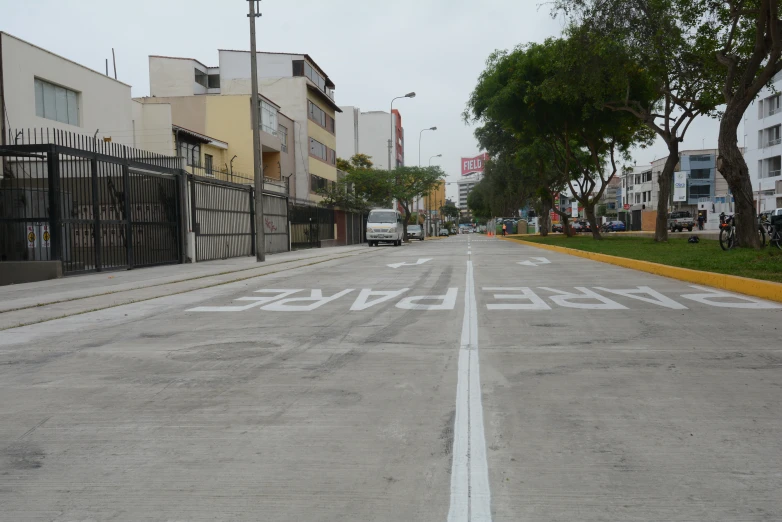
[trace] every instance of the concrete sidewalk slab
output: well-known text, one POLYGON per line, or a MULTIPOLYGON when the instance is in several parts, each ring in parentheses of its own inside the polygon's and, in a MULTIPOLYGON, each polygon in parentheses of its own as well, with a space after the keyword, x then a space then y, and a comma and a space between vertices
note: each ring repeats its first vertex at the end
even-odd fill
POLYGON ((366 250, 366 245, 347 247, 336 247, 288 252, 269 256, 264 264, 257 263, 254 257, 244 257, 190 264, 179 264, 129 270, 119 270, 70 276, 55 280, 43 281, 0 287, 0 313, 67 301, 168 284, 225 274, 229 274, 304 260, 311 260, 366 250))
MULTIPOLYGON (((357 256, 381 252, 362 247, 334 248, 324 254, 322 248, 319 255, 308 254, 291 255, 284 261, 258 265, 254 259, 231 260, 229 264, 217 263, 208 268, 202 266, 195 270, 185 270, 187 276, 172 269, 186 267, 197 267, 197 265, 180 265, 158 268, 152 278, 140 278, 138 274, 145 271, 136 271, 121 284, 100 285, 101 282, 110 281, 104 274, 93 274, 89 276, 69 278, 71 282, 53 294, 40 293, 40 289, 28 289, 27 295, 22 294, 16 299, 11 298, 4 304, 6 311, 0 311, 0 331, 99 310, 247 280, 280 272, 357 256), (87 288, 74 287, 82 279, 89 279, 87 288), (60 299, 46 301, 55 297, 60 299), (103 276, 99 280, 95 275, 103 276)), ((38 283, 17 286, 34 286, 38 283)), ((132 272, 122 272, 127 275, 132 272)))

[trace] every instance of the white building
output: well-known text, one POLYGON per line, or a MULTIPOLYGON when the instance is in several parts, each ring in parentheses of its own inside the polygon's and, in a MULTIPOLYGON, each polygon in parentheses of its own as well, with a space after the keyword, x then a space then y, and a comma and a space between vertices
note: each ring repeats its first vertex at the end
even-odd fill
POLYGON ((766 86, 748 108, 744 116, 746 140, 746 149, 745 157, 759 211, 782 207, 782 157, 782 106, 780 102, 780 91, 782 87, 782 72, 773 78, 773 89, 766 86))
POLYGON ((458 189, 458 206, 460 210, 468 211, 467 199, 469 194, 475 186, 480 182, 483 177, 482 173, 474 173, 463 177, 457 181, 458 189))
POLYGON ((393 112, 393 124, 390 112, 380 111, 362 112, 358 107, 350 106, 341 106, 342 112, 336 114, 337 142, 337 153, 338 157, 348 160, 357 153, 365 154, 371 157, 375 168, 384 170, 388 170, 388 142, 390 136, 397 145, 396 160, 394 166, 404 165, 404 137, 400 114, 395 108, 393 112))
POLYGON ((131 86, 6 33, 0 32, 0 71, 0 107, 5 107, 5 116, 0 124, 4 144, 27 139, 17 133, 31 129, 54 129, 90 136, 171 156, 172 148, 170 107, 163 105, 147 107, 131 100, 131 86))
MULTIPOLYGON (((334 100, 334 83, 308 54, 257 52, 259 92, 277 105, 281 111, 294 122, 294 129, 287 129, 287 137, 292 137, 296 155, 294 179, 292 181, 297 199, 320 200, 314 191, 337 179, 336 160, 336 138, 335 113, 342 112, 334 100)), ((210 68, 196 59, 157 56, 149 56, 150 80, 150 95, 154 97, 188 97, 204 95, 227 96, 249 95, 251 91, 251 55, 249 51, 219 50, 219 66, 210 68)), ((268 129, 270 133, 277 134, 276 124, 268 129)), ((264 119, 262 114, 262 131, 264 119)))

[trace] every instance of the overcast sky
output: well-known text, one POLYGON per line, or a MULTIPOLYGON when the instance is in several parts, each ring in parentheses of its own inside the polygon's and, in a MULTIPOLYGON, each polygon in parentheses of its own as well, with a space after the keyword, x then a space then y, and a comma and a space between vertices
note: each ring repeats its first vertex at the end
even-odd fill
MULTIPOLYGON (((443 154, 433 161, 448 173, 450 182, 460 177, 460 157, 479 154, 473 130, 462 121, 461 113, 490 52, 560 34, 564 22, 550 18, 549 2, 540 7, 541 0, 323 0, 263 0, 258 27, 258 50, 310 54, 336 84, 336 101, 341 105, 355 105, 365 111, 388 110, 392 98, 415 90, 417 98, 397 100, 406 134, 406 164, 417 165, 419 130, 437 125, 438 131, 424 133, 421 156, 424 166, 432 155, 443 154)), ((145 96, 149 94, 148 55, 155 54, 195 58, 208 65, 218 65, 218 49, 249 49, 249 31, 246 0, 134 0, 121 2, 101 0, 36 0, 33 8, 23 8, 17 0, 0 0, 0 29, 53 52, 102 72, 114 46, 117 56, 118 79, 133 85, 132 96, 145 96)), ((682 148, 716 148, 717 121, 705 119, 694 123, 682 148)), ((639 166, 666 155, 666 148, 661 144, 633 155, 639 166)), ((448 197, 455 199, 456 185, 448 185, 448 197)))

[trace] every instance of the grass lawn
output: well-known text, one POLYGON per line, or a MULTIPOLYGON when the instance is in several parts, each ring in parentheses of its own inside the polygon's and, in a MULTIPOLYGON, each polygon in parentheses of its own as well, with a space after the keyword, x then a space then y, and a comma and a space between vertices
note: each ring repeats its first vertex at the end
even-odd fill
POLYGON ((774 247, 756 251, 744 249, 735 249, 727 252, 721 250, 718 241, 702 239, 698 244, 689 244, 685 238, 672 238, 666 243, 655 243, 652 238, 609 236, 604 235, 602 241, 595 241, 590 235, 570 238, 557 234, 545 238, 538 236, 525 236, 524 240, 628 258, 653 262, 673 266, 778 282, 782 283, 782 251, 774 247))

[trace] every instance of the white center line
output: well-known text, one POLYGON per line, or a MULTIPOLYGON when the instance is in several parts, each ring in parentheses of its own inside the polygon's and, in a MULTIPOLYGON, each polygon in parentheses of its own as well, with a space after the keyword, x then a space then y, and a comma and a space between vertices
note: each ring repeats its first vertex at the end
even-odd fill
POLYGON ((491 522, 490 497, 481 394, 478 343, 477 307, 474 290, 473 266, 471 261, 467 261, 467 268, 465 298, 465 308, 459 355, 454 435, 450 507, 447 522, 491 522))

